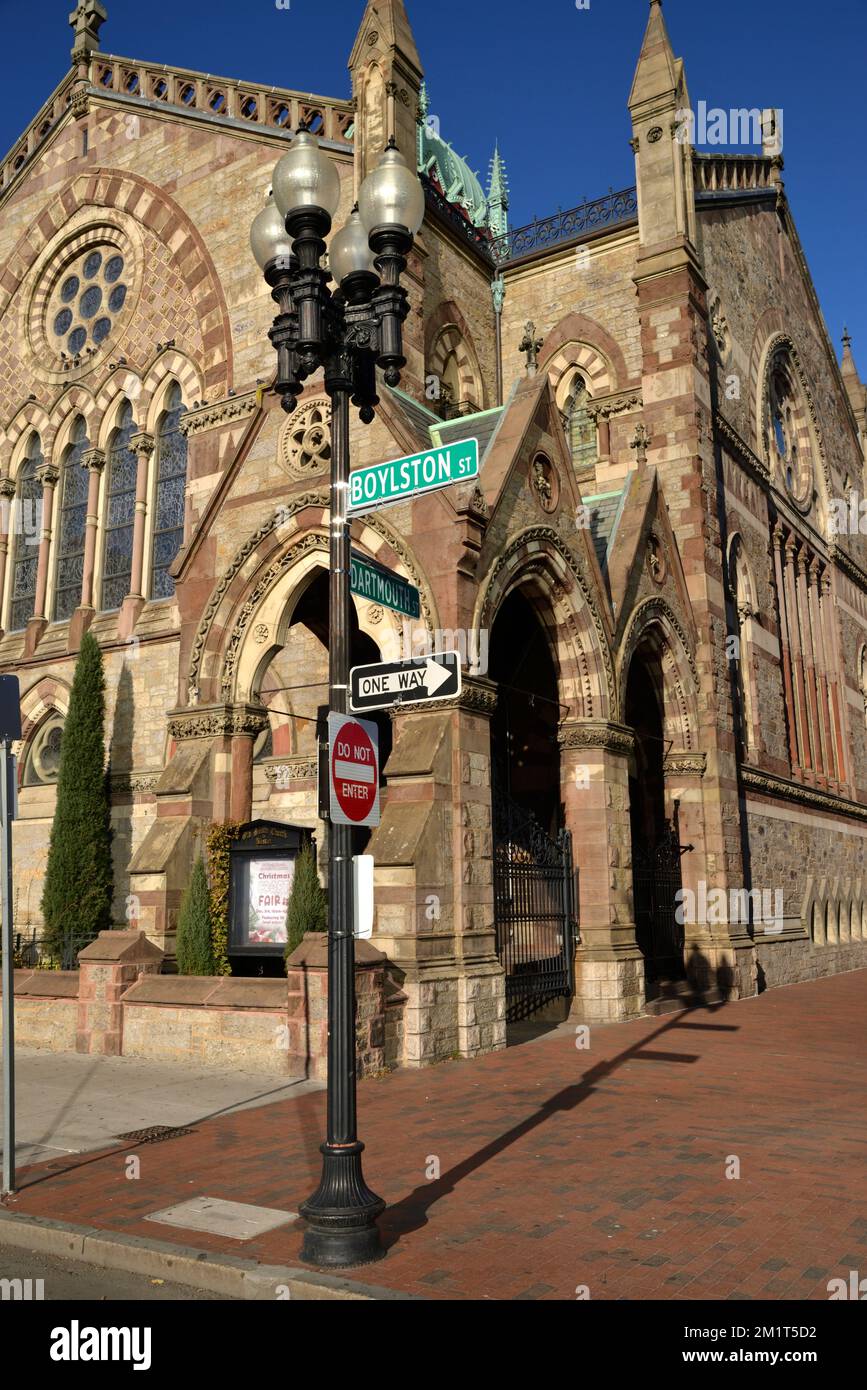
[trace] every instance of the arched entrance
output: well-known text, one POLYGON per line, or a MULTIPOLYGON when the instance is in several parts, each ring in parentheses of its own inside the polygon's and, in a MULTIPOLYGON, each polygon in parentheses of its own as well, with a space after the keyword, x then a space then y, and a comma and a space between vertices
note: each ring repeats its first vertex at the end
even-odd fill
POLYGON ((570 834, 564 827, 560 778, 558 673, 545 630, 528 598, 516 588, 505 598, 497 613, 490 635, 489 675, 498 685, 497 707, 491 723, 491 776, 495 929, 498 953, 506 975, 507 1018, 512 1022, 531 1015, 558 998, 570 996, 574 989, 572 934, 574 912, 570 834))
POLYGON ((660 645, 648 636, 637 647, 629 667, 625 705, 626 722, 635 732, 635 747, 630 761, 629 782, 634 908, 637 943, 645 958, 646 998, 653 999, 668 982, 684 978, 684 927, 677 919, 678 893, 682 885, 676 802, 671 809, 671 817, 667 816, 664 769, 666 746, 664 715, 664 684, 660 645))

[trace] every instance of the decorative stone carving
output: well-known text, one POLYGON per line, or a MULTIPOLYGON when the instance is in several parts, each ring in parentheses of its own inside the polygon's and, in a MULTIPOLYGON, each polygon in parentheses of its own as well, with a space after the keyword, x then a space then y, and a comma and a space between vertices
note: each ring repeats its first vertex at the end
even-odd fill
POLYGON ((553 512, 556 508, 559 496, 559 485, 556 472, 548 458, 542 454, 538 454, 533 459, 530 471, 530 482, 537 499, 543 511, 548 513, 553 512))
POLYGON ((760 793, 792 800, 867 821, 867 806, 804 784, 791 782, 784 778, 748 767, 744 765, 741 769, 741 779, 744 785, 760 793))
POLYGON ((625 756, 630 755, 634 748, 635 736, 633 730, 626 726, 599 720, 576 720, 563 722, 558 729, 558 743, 563 750, 590 748, 601 748, 625 756))
POLYGON ((184 741, 189 739, 239 735, 256 735, 268 726, 268 713, 265 707, 241 706, 215 706, 192 713, 185 711, 175 712, 168 722, 169 736, 177 741, 184 741))
POLYGON ((528 376, 534 376, 538 369, 538 354, 543 344, 543 339, 535 336, 536 330, 533 321, 528 321, 525 325, 524 336, 518 347, 518 351, 525 354, 527 359, 526 368, 528 376))
POLYGON ((283 427, 280 438, 280 452, 283 463, 289 476, 300 481, 319 476, 329 471, 331 456, 331 407, 327 397, 322 397, 309 401, 297 409, 283 427))
POLYGON ((185 411, 179 422, 179 428, 186 437, 241 419, 254 413, 257 407, 256 391, 185 411))
POLYGON ((647 139, 650 144, 657 143, 663 136, 663 129, 659 126, 653 126, 648 132, 647 139))
POLYGON ((678 752, 669 752, 665 755, 663 769, 666 775, 682 776, 693 775, 704 777, 706 770, 706 753, 678 752))
POLYGON ((263 623, 257 623, 253 630, 253 636, 254 640, 257 644, 262 645, 268 641, 269 635, 269 628, 267 624, 263 623))
POLYGON ((314 779, 318 777, 318 765, 316 759, 302 758, 295 757, 265 765, 265 776, 268 783, 279 788, 290 782, 314 779))
POLYGON ((633 390, 587 400, 586 405, 587 411, 594 423, 611 418, 615 414, 627 412, 642 407, 643 403, 642 393, 638 390, 633 390))
POLYGON ((667 569, 663 547, 659 539, 655 534, 651 533, 648 537, 646 553, 648 571, 655 582, 660 585, 664 583, 667 573, 667 569))

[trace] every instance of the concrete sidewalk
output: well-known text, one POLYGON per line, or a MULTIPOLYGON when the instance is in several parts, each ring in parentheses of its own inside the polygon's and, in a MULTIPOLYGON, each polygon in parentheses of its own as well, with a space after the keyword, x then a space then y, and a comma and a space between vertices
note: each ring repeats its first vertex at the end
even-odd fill
MULTIPOLYGON (((867 970, 767 992, 757 998, 592 1030, 589 1043, 570 1026, 497 1054, 364 1080, 358 1090, 367 1182, 389 1203, 380 1225, 388 1253, 383 1261, 346 1274, 381 1290, 428 1299, 829 1299, 829 1281, 867 1270, 867 970)), ((91 1259, 102 1245, 155 1259, 154 1241, 201 1271, 202 1261, 244 1264, 244 1275, 273 1297, 264 1268, 298 1268, 302 1225, 291 1218, 318 1180, 325 1096, 309 1091, 269 1104, 259 1103, 195 1123, 195 1133, 148 1145, 119 1144, 87 1157, 59 1156, 27 1170, 1 1224, 29 1238, 21 1219, 56 1233, 62 1222, 77 1241, 86 1222, 91 1259), (265 1207, 281 1223, 245 1239, 161 1224, 152 1217, 193 1198, 265 1207), (140 1172, 130 1174, 130 1154, 140 1156, 140 1172)), ((122 1086, 128 1064, 122 1059, 113 1075, 122 1086)))
POLYGON ((16 1163, 21 1166, 108 1147, 122 1134, 152 1126, 190 1126, 209 1118, 272 1102, 321 1088, 320 1083, 270 1076, 257 1072, 189 1066, 181 1063, 158 1063, 130 1058, 98 1057, 16 1048, 16 1163))

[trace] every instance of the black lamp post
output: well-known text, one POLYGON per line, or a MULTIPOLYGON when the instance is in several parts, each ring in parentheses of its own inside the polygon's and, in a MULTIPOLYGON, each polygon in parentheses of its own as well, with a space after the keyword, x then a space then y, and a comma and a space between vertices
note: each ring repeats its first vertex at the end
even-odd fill
MULTIPOLYGON (((251 225, 251 246, 279 309, 268 334, 277 352, 276 389, 284 409, 291 414, 306 378, 321 366, 332 405, 332 454, 330 496, 329 703, 333 712, 348 713, 350 580, 349 483, 349 400, 365 423, 372 421, 377 402, 375 368, 382 367, 387 384, 397 385, 404 362, 401 326, 408 312, 407 293, 400 283, 407 255, 425 214, 422 185, 392 141, 361 188, 358 205, 330 245, 330 267, 338 287, 329 290, 330 275, 320 264, 340 195, 339 173, 312 133, 301 129, 273 172, 273 195, 251 225)), ((371 1262, 384 1255, 376 1222, 386 1204, 365 1185, 361 1160, 363 1145, 357 1138, 354 946, 351 827, 333 824, 330 831, 329 880, 327 1129, 319 1187, 300 1207, 306 1226, 301 1258, 313 1265, 339 1267, 371 1262)))

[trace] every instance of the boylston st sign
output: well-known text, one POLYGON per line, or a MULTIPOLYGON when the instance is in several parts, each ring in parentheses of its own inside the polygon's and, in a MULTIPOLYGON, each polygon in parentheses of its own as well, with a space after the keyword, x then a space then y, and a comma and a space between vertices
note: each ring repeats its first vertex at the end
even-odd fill
POLYGON ((434 447, 429 450, 382 464, 371 465, 351 472, 349 482, 349 514, 354 517, 375 509, 410 499, 423 493, 456 483, 471 480, 479 475, 479 459, 478 440, 474 438, 434 447))
POLYGON ((371 602, 388 608, 410 618, 416 619, 420 617, 420 599, 419 590, 393 571, 352 551, 350 563, 350 586, 352 593, 371 602))

